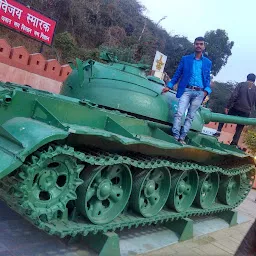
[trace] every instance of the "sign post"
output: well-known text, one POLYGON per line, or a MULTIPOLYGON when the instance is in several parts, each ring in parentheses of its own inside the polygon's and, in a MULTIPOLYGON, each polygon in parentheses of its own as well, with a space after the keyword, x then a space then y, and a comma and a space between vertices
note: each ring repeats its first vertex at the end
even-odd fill
POLYGON ((1 24, 11 29, 19 32, 24 34, 45 44, 50 45, 52 44, 54 34, 56 26, 56 21, 49 18, 36 11, 25 6, 13 0, 0 0, 0 24, 1 24))
POLYGON ((42 53, 43 51, 44 42, 42 42, 40 48, 39 53, 42 53))
POLYGON ((156 51, 156 52, 152 68, 152 71, 154 71, 154 76, 159 77, 157 78, 163 79, 164 75, 163 73, 165 65, 167 60, 167 56, 158 51, 156 51))

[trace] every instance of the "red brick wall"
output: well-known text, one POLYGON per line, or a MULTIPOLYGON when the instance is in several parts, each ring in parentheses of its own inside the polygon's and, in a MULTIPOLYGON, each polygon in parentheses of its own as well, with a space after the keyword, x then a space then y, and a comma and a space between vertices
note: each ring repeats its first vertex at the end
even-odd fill
MULTIPOLYGON (((233 133, 234 133, 236 128, 236 124, 224 124, 222 131, 224 132, 233 133)), ((207 126, 207 127, 211 128, 216 129, 218 128, 218 124, 220 123, 216 122, 211 122, 205 126, 207 126)))
MULTIPOLYGON (((220 137, 218 138, 219 142, 222 142, 229 145, 232 140, 234 133, 235 135, 236 124, 224 124, 220 137)), ((215 129, 217 130, 219 122, 210 122, 210 123, 205 125, 205 126, 210 128, 215 129)), ((244 142, 244 139, 243 132, 239 140, 238 145, 242 148, 247 148, 247 147, 244 142)))
POLYGON ((13 48, 8 44, 6 40, 0 38, 0 81, 17 83, 20 84, 27 84, 35 88, 52 92, 59 93, 62 83, 67 77, 70 73, 71 69, 69 65, 62 65, 55 59, 46 60, 42 54, 36 53, 30 54, 24 46, 14 47, 13 48))

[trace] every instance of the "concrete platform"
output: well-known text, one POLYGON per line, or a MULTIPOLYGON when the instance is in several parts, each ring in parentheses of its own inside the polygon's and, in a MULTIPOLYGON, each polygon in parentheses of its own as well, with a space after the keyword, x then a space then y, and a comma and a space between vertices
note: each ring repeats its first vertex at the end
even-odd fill
POLYGON ((247 218, 247 220, 242 219, 240 224, 230 228, 225 228, 215 232, 201 235, 187 241, 173 244, 165 247, 161 249, 145 253, 139 254, 145 256, 173 256, 171 255, 179 256, 183 256, 210 255, 219 256, 234 255, 237 248, 255 219, 256 215, 256 205, 255 201, 256 195, 256 191, 252 189, 245 201, 237 208, 237 210, 242 218, 247 218))
MULTIPOLYGON (((162 248, 170 245, 179 243, 179 235, 167 228, 159 225, 159 226, 146 227, 128 230, 118 233, 120 238, 120 245, 121 255, 124 256, 136 255, 149 252, 158 250, 162 248)), ((194 239, 200 239, 201 236, 209 235, 214 232, 225 229, 229 228, 229 224, 225 221, 217 216, 206 216, 202 217, 192 217, 193 223, 193 233, 194 239)), ((238 222, 239 224, 248 222, 250 219, 246 216, 240 213, 238 215, 238 222)))
MULTIPOLYGON (((232 255, 240 243, 253 221, 256 215, 256 205, 255 201, 256 195, 256 191, 252 190, 241 206, 237 209, 239 213, 238 218, 239 225, 229 228, 226 222, 219 218, 214 217, 194 218, 194 238, 184 242, 177 243, 178 239, 177 234, 161 226, 155 226, 129 230, 125 230, 118 233, 120 237, 120 245, 121 255, 125 256, 132 255, 148 255, 146 256, 168 255, 232 255)), ((87 248, 84 244, 76 243, 68 244, 66 240, 62 240, 56 237, 50 236, 34 227, 21 217, 7 207, 4 203, 0 201, 0 256, 77 256, 98 255, 87 248)))

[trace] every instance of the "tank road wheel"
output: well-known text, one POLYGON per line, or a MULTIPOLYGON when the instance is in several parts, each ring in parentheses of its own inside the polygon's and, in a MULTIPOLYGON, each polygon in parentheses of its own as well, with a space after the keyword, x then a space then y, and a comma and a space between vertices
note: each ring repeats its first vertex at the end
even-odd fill
POLYGON ((133 188, 131 198, 130 200, 131 204, 131 208, 145 217, 150 217, 156 215, 162 208, 165 204, 169 194, 170 190, 171 181, 171 177, 168 169, 164 167, 160 167, 162 168, 157 168, 149 170, 135 171, 133 188))
POLYGON ((238 200, 238 196, 240 188, 240 175, 235 175, 237 176, 230 176, 232 177, 226 176, 222 176, 220 182, 220 187, 218 193, 218 197, 221 202, 227 205, 231 206, 235 204, 238 200))
POLYGON ((192 204, 195 198, 197 192, 198 186, 198 175, 196 171, 194 170, 190 170, 192 171, 175 172, 172 176, 171 190, 170 193, 169 197, 167 201, 167 206, 171 208, 173 208, 178 212, 182 212, 187 210, 192 204))
POLYGON ((207 174, 204 173, 200 175, 199 181, 199 185, 196 197, 196 201, 199 206, 204 209, 210 208, 214 201, 216 197, 218 191, 219 185, 219 176, 217 172, 213 173, 207 174))
POLYGON ((69 153, 75 151, 71 148, 65 148, 58 147, 54 149, 50 147, 47 150, 42 152, 38 151, 35 155, 31 157, 32 161, 22 166, 19 175, 22 181, 15 186, 18 191, 18 195, 21 206, 25 209, 27 214, 29 214, 31 218, 39 218, 42 220, 49 220, 56 216, 60 217, 66 210, 66 206, 69 201, 76 199, 76 189, 83 181, 79 179, 79 175, 85 166, 77 164, 77 159, 69 153))
POLYGON ((130 196, 131 191, 132 187, 132 178, 131 173, 129 169, 126 165, 117 164, 112 166, 87 166, 82 173, 81 178, 85 181, 82 185, 78 187, 77 192, 78 197, 76 203, 78 209, 80 213, 90 220, 93 224, 104 224, 110 222, 118 216, 122 212, 126 205, 130 196))

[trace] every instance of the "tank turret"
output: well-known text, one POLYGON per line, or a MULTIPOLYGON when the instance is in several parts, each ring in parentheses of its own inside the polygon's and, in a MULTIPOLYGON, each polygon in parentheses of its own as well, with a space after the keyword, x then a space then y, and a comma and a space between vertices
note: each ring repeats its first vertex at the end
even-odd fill
MULTIPOLYGON (((104 64, 93 60, 88 60, 83 62, 77 58, 76 66, 72 65, 73 71, 62 87, 61 94, 71 97, 88 100, 100 106, 110 109, 116 110, 130 114, 142 119, 153 121, 160 124, 171 125, 177 108, 178 98, 177 100, 175 90, 161 95, 164 84, 164 82, 158 78, 146 75, 147 66, 140 64, 132 64, 124 62, 117 62, 117 58, 112 58, 106 53, 101 56, 108 63, 104 64)), ((204 124, 211 122, 219 122, 250 125, 256 125, 256 119, 252 118, 247 118, 237 117, 211 112, 208 108, 201 107, 198 111, 190 129, 198 132, 202 131, 204 124)))

